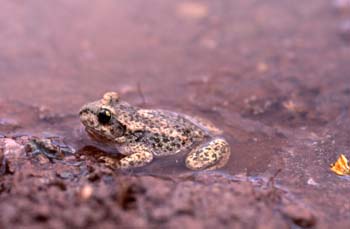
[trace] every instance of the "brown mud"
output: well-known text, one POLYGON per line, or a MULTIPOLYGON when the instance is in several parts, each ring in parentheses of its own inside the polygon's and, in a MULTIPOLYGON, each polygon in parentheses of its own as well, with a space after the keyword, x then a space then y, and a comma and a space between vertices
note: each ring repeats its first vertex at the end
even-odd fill
POLYGON ((165 1, 161 0, 137 1, 118 0, 96 1, 31 1, 2 1, 0 11, 0 210, 0 227, 5 228, 103 228, 123 227, 200 228, 227 227, 244 228, 350 228, 350 179, 337 176, 329 171, 329 164, 335 161, 340 153, 350 156, 350 22, 350 0, 285 1, 271 0, 165 1), (126 101, 142 107, 167 109, 210 119, 221 129, 232 147, 232 157, 225 169, 209 172, 192 172, 185 169, 182 157, 172 157, 156 160, 146 168, 124 172, 112 170, 96 159, 98 154, 107 153, 120 157, 113 150, 90 140, 81 127, 77 114, 83 104, 100 98, 107 91, 118 91, 126 101))

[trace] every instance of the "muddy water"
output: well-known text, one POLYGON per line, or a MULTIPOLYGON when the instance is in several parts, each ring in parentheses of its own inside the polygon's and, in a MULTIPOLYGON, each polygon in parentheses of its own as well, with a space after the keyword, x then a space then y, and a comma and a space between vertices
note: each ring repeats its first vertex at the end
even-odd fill
MULTIPOLYGON (((4 42, 1 46, 3 72, 1 76, 0 95, 6 103, 4 122, 20 122, 20 127, 16 129, 16 134, 67 134, 79 132, 79 124, 76 115, 81 105, 89 101, 98 99, 106 91, 118 91, 131 103, 148 107, 159 107, 202 116, 211 119, 217 118, 216 122, 223 128, 238 117, 230 117, 231 111, 226 108, 235 98, 225 98, 225 93, 230 93, 236 90, 237 84, 225 81, 236 78, 237 73, 221 73, 221 71, 240 71, 238 62, 243 61, 240 53, 243 46, 238 43, 245 44, 244 36, 251 35, 256 37, 255 31, 244 31, 251 26, 232 26, 236 30, 243 29, 241 38, 230 35, 222 35, 230 25, 225 25, 226 17, 243 17, 238 12, 233 15, 225 10, 226 2, 206 4, 186 2, 169 3, 155 2, 151 4, 108 1, 104 3, 80 4, 62 1, 53 5, 45 3, 5 3, 3 18, 4 42), (230 46, 233 41, 232 54, 222 47, 230 46), (224 82, 216 82, 216 78, 224 78, 224 82), (50 7, 56 8, 55 13, 51 14, 50 7), (224 119, 216 117, 226 112, 224 119), (13 19, 5 23, 7 17, 13 19), (222 90, 223 94, 217 94, 222 90)), ((237 155, 231 167, 234 173, 265 167, 271 155, 270 150, 256 154, 254 148, 260 147, 258 143, 250 149, 246 144, 239 144, 238 139, 242 133, 236 133, 228 128, 227 135, 237 155)), ((245 133, 243 141, 256 141, 255 136, 245 133)), ((268 149, 274 149, 269 144, 261 144, 268 149)), ((245 3, 243 7, 250 7, 245 3)))
MULTIPOLYGON (((223 172, 230 175, 268 176, 281 169, 278 182, 291 190, 301 200, 318 210, 335 215, 349 216, 348 207, 341 204, 346 198, 333 193, 346 193, 349 184, 328 172, 328 165, 335 160, 340 152, 347 153, 350 146, 346 138, 349 132, 345 123, 349 122, 348 110, 350 83, 350 44, 344 33, 344 24, 350 17, 347 4, 322 0, 310 2, 245 0, 241 1, 132 1, 114 1, 92 2, 63 0, 54 2, 38 1, 2 1, 0 20, 0 135, 10 135, 62 136, 67 143, 78 149, 94 144, 83 134, 77 115, 79 108, 87 102, 98 99, 105 91, 118 91, 129 103, 148 108, 161 108, 204 117, 211 120, 223 130, 232 148, 232 157, 223 172)), ((149 173, 161 174, 166 173, 175 174, 184 170, 178 158, 167 158, 162 162, 158 161, 144 170, 149 173)))

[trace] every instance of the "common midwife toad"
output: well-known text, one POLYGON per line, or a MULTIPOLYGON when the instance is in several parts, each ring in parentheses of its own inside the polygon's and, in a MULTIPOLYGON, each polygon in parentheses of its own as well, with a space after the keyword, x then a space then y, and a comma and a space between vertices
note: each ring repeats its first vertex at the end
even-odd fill
POLYGON ((182 153, 186 154, 185 164, 189 169, 196 170, 207 170, 216 169, 224 166, 228 161, 230 154, 230 147, 226 140, 219 136, 222 132, 208 122, 201 119, 165 110, 160 110, 142 109, 131 105, 121 100, 118 93, 112 92, 107 92, 101 100, 90 103, 82 107, 80 111, 80 118, 88 133, 91 137, 101 142, 116 145, 119 152, 126 156, 119 161, 106 157, 111 162, 119 168, 125 169, 135 167, 140 167, 149 164, 154 158, 168 155, 172 155, 182 153))

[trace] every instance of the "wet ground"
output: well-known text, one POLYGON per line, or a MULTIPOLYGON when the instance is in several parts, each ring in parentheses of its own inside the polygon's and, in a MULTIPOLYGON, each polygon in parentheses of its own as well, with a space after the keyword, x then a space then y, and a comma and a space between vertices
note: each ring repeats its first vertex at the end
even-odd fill
POLYGON ((232 226, 239 228, 297 228, 302 227, 329 228, 348 228, 350 224, 349 179, 340 177, 330 172, 329 164, 334 162, 340 153, 350 156, 350 4, 350 0, 286 1, 271 0, 167 1, 160 0, 78 1, 61 0, 57 1, 1 1, 0 17, 0 154, 2 159, 0 193, 1 227, 53 228, 76 227, 111 227, 115 225, 134 227, 205 228, 232 226), (93 158, 102 151, 112 152, 93 142, 85 134, 76 115, 83 104, 100 98, 105 91, 118 91, 126 101, 142 107, 167 109, 210 119, 223 130, 232 147, 232 156, 226 168, 213 172, 190 172, 175 158, 159 159, 143 170, 124 173, 112 170, 93 158), (65 145, 71 154, 59 151, 59 157, 53 159, 49 155, 31 153, 27 144, 33 144, 33 139, 53 139, 58 148, 65 145))

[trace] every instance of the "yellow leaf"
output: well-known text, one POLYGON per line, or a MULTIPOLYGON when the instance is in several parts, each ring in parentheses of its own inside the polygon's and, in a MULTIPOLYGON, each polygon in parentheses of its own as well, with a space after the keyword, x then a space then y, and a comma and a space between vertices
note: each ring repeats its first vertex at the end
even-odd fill
POLYGON ((330 165, 331 167, 330 166, 331 171, 332 171, 338 175, 342 176, 345 175, 350 175, 350 169, 347 158, 346 159, 345 155, 341 154, 338 158, 336 162, 335 163, 330 165))

